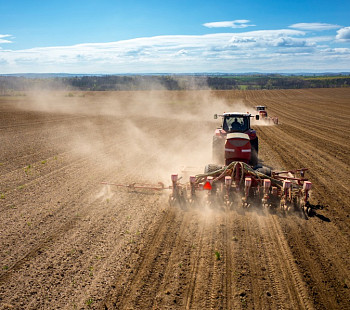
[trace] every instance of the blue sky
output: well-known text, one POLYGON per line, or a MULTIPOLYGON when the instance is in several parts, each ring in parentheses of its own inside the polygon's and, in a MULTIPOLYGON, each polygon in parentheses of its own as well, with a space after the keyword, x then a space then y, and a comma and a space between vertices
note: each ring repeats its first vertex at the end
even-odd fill
POLYGON ((153 0, 149 1, 132 0, 126 1, 83 1, 77 0, 63 1, 8 1, 0 0, 0 73, 51 72, 84 73, 142 73, 165 72, 176 73, 209 72, 305 72, 350 71, 350 1, 297 1, 205 1, 164 1, 153 0))

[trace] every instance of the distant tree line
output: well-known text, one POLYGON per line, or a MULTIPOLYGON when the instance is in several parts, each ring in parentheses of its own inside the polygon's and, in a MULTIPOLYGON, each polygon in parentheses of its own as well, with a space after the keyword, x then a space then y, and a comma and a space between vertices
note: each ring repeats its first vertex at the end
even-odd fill
POLYGON ((95 91, 142 90, 184 90, 207 89, 223 90, 238 89, 289 89, 314 88, 350 87, 350 75, 338 76, 287 76, 272 74, 270 75, 220 75, 216 76, 212 75, 139 75, 128 75, 124 76, 120 75, 90 76, 59 77, 37 78, 32 78, 17 76, 0 76, 0 91, 3 93, 10 90, 15 91, 23 91, 36 89, 51 90, 72 90, 95 91))

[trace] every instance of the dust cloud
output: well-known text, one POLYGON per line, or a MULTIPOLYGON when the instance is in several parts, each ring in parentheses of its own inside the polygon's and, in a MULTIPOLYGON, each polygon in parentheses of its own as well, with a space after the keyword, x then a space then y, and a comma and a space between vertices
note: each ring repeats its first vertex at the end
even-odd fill
POLYGON ((101 163, 106 167, 106 171, 115 171, 115 179, 106 181, 135 182, 155 182, 159 181, 170 184, 170 174, 179 172, 184 167, 191 167, 193 174, 202 172, 205 165, 211 162, 211 147, 213 131, 220 125, 220 119, 214 121, 213 114, 227 112, 246 112, 250 110, 240 98, 230 101, 217 97, 211 90, 191 91, 177 91, 155 90, 151 91, 86 92, 72 91, 38 91, 28 92, 25 104, 18 104, 17 109, 29 111, 35 111, 52 115, 63 122, 58 121, 60 132, 65 132, 67 149, 77 156, 88 157, 92 160, 101 163), (66 125, 68 119, 75 125, 66 125))
POLYGON ((257 119, 252 119, 251 125, 254 127, 259 126, 273 126, 275 125, 272 119, 263 119, 255 120, 257 119))

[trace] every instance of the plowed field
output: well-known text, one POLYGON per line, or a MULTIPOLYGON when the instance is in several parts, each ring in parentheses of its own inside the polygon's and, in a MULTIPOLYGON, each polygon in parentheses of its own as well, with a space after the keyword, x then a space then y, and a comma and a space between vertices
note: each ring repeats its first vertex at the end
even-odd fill
POLYGON ((21 97, 0 96, 0 309, 350 309, 350 89, 317 89, 313 90, 153 92, 29 93, 21 97), (260 138, 260 158, 275 169, 309 168, 308 176, 313 183, 311 202, 315 209, 315 215, 306 220, 297 214, 262 214, 256 211, 210 209, 205 206, 185 211, 167 206, 168 193, 141 191, 103 186, 103 181, 127 184, 134 182, 170 184, 170 174, 181 170, 181 165, 198 167, 200 173, 211 160, 211 139, 218 122, 212 119, 212 114, 230 111, 252 111, 253 105, 267 105, 269 115, 279 117, 279 126, 254 125, 260 138))

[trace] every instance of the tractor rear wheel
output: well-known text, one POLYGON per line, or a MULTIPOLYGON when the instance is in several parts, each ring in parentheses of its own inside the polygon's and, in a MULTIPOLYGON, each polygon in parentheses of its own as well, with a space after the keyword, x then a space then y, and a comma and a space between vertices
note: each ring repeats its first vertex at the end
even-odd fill
POLYGON ((225 160, 225 149, 224 151, 225 146, 225 144, 224 146, 225 141, 224 139, 220 137, 215 136, 213 137, 212 150, 212 158, 214 163, 220 164, 224 164, 225 160))
POLYGON ((254 138, 256 139, 250 140, 250 141, 252 149, 251 155, 251 159, 250 164, 254 167, 258 165, 258 149, 259 151, 258 137, 254 138))
POLYGON ((254 139, 250 140, 250 142, 253 150, 254 149, 256 153, 257 158, 258 156, 259 146, 258 137, 257 137, 254 139))

